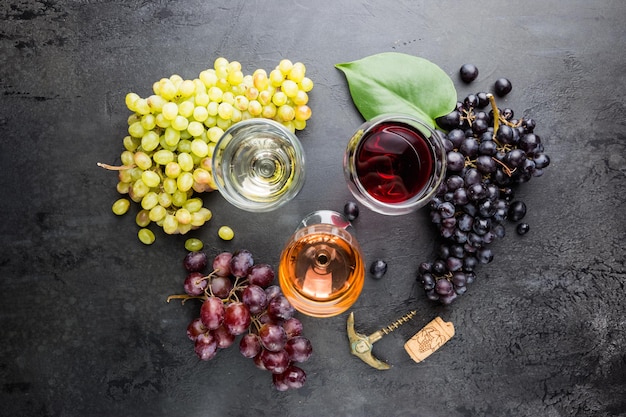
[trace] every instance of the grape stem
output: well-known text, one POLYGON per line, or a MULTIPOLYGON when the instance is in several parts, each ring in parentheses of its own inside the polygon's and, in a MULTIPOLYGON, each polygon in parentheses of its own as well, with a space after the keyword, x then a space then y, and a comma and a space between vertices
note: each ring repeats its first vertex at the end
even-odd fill
POLYGON ((491 105, 493 113, 493 124, 494 122, 493 130, 493 140, 500 146, 501 146, 497 140, 496 139, 496 135, 499 128, 500 116, 499 110, 496 103, 495 98, 492 93, 488 93, 487 96, 491 105))
POLYGON ((496 158, 495 157, 491 157, 494 161, 502 166, 505 173, 507 175, 510 177, 515 171, 517 168, 517 167, 512 170, 504 163, 496 158))
POLYGON ((104 163, 98 162, 97 165, 98 166, 105 169, 115 171, 119 171, 131 169, 137 166, 135 165, 127 165, 117 166, 111 165, 104 163))
POLYGON ((169 295, 166 301, 168 303, 173 299, 180 299, 182 300, 181 304, 184 304, 187 300, 192 299, 199 299, 206 300, 206 296, 191 296, 187 294, 178 294, 174 295, 169 295))

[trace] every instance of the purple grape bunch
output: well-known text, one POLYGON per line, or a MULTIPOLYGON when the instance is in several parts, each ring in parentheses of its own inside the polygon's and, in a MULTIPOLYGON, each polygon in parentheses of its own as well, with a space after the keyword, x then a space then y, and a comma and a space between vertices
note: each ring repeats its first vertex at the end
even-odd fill
POLYGON ((271 373, 274 387, 280 391, 301 388, 306 380, 306 372, 297 365, 307 361, 312 353, 312 344, 302 333, 303 323, 295 317, 295 309, 283 294, 279 286, 274 284, 275 273, 272 265, 254 262, 253 254, 246 250, 239 250, 235 252, 221 252, 214 257, 209 275, 204 273, 208 266, 208 257, 203 251, 189 252, 184 258, 183 265, 187 273, 183 286, 185 293, 171 296, 167 300, 180 299, 184 302, 189 299, 197 299, 202 302, 198 316, 187 326, 187 335, 194 344, 195 354, 202 360, 207 361, 215 358, 219 350, 235 345, 239 336, 238 348, 243 357, 252 359, 256 366, 271 373))
MULTIPOLYGON (((535 121, 530 118, 516 118, 511 108, 498 108, 493 95, 482 92, 466 96, 451 113, 438 119, 437 123, 440 128, 447 152, 447 173, 445 179, 429 207, 431 221, 437 226, 441 239, 433 261, 420 264, 416 278, 429 299, 448 305, 465 292, 468 286, 475 280, 477 266, 492 262, 494 255, 490 245, 495 239, 505 237, 505 221, 518 222, 526 215, 526 206, 523 201, 515 199, 515 187, 541 175, 551 162, 539 135, 535 133, 535 121)), ((517 229, 520 235, 527 233, 529 229, 528 223, 519 223, 517 229)))

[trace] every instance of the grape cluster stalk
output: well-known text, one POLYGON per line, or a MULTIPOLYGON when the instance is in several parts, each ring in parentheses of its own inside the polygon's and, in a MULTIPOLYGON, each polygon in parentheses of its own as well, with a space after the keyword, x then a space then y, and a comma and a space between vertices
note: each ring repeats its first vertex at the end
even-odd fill
MULTIPOLYGON (((543 174, 544 170, 550 163, 539 135, 535 133, 536 122, 530 118, 516 118, 511 108, 498 108, 493 95, 482 92, 466 96, 451 113, 437 120, 447 152, 447 169, 446 178, 429 206, 431 221, 436 225, 442 240, 438 247, 433 261, 420 264, 417 275, 417 280, 430 300, 449 304, 466 292, 468 286, 475 280, 477 266, 492 262, 494 255, 490 245, 495 239, 505 237, 505 221, 519 222, 526 215, 526 206, 524 202, 515 198, 515 187, 543 174)), ((530 230, 527 223, 518 223, 517 230, 520 235, 530 230)), ((510 91, 510 84, 506 84, 506 92, 497 93, 501 96, 510 91)))
POLYGON ((128 213, 132 201, 141 205, 135 221, 139 227, 138 237, 145 244, 152 244, 156 238, 148 225, 156 224, 167 234, 184 234, 203 225, 212 218, 212 213, 197 194, 217 189, 212 172, 212 156, 217 142, 230 126, 240 121, 252 118, 267 118, 281 123, 293 132, 304 129, 312 113, 308 105, 309 93, 313 87, 313 81, 306 76, 305 64, 284 59, 272 70, 257 69, 250 75, 244 75, 240 63, 219 56, 214 62, 213 68, 205 69, 194 79, 185 79, 176 74, 153 83, 153 95, 144 97, 132 92, 126 95, 125 104, 132 113, 128 119, 128 135, 123 138, 124 149, 121 154, 121 165, 99 164, 102 168, 118 171, 117 191, 124 196, 113 203, 112 210, 117 215, 128 213))
POLYGON ((212 272, 205 276, 204 272, 208 263, 208 256, 202 251, 189 252, 182 263, 187 273, 183 286, 185 293, 168 297, 168 302, 174 299, 181 299, 183 303, 190 299, 201 300, 199 316, 192 320, 187 327, 187 335, 194 344, 194 352, 203 362, 215 358, 219 350, 227 348, 235 344, 238 336, 241 336, 238 343, 240 353, 245 357, 252 359, 257 367, 271 373, 274 387, 280 391, 301 388, 306 380, 306 372, 296 364, 307 361, 312 353, 312 344, 302 333, 303 323, 295 317, 295 310, 277 285, 273 284, 275 276, 274 268, 270 264, 255 263, 252 254, 245 249, 234 252, 222 252, 215 256, 212 263, 212 272))

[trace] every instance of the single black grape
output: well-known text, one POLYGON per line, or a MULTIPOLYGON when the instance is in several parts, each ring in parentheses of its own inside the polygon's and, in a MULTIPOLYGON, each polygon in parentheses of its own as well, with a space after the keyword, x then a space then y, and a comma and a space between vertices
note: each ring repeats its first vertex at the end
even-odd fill
POLYGON ((505 161, 509 168, 513 169, 519 166, 522 166, 526 159, 526 153, 521 149, 514 149, 506 154, 505 161))
POLYGON ((512 85, 510 81, 506 78, 501 78, 497 79, 494 85, 494 91, 499 97, 503 97, 509 93, 510 93, 512 89, 512 85))
POLYGON ((474 65, 469 63, 461 66, 460 71, 459 69, 461 79, 466 83, 469 83, 473 81, 477 78, 479 72, 477 67, 474 65))
POLYGON ((518 200, 510 203, 508 211, 508 219, 514 222, 521 220, 526 214, 526 204, 522 201, 518 200))
POLYGON ((477 107, 478 103, 478 98, 476 95, 470 94, 465 98, 463 103, 466 108, 470 108, 477 107))
POLYGON ((371 264, 370 268, 370 272, 375 279, 381 279, 386 273, 388 268, 387 263, 383 260, 378 259, 380 260, 376 260, 371 264))
POLYGON ((483 133, 487 132, 489 125, 486 119, 479 119, 477 118, 472 125, 472 129, 473 133, 477 135, 481 135, 483 133))
POLYGON ((514 116, 514 112, 512 109, 508 108, 505 108, 500 110, 500 116, 504 118, 505 120, 510 121, 512 120, 514 116))
POLYGON ((499 143, 504 145, 507 144, 512 144, 514 141, 514 136, 513 129, 510 127, 506 125, 501 125, 503 126, 500 126, 496 134, 496 139, 499 143))
POLYGON ((516 230, 519 235, 523 235, 527 233, 530 229, 530 227, 528 223, 519 223, 517 226, 516 230))
POLYGON ((465 166, 465 157, 460 152, 452 151, 447 153, 447 166, 449 170, 457 172, 462 170, 465 166))
POLYGON ((476 94, 477 99, 478 97, 478 102, 477 107, 482 109, 482 108, 486 107, 489 103, 489 100, 486 92, 480 92, 476 94))
POLYGON ((437 125, 442 129, 448 131, 452 130, 459 127, 461 123, 461 119, 459 111, 455 110, 446 115, 438 118, 436 120, 437 125))
POLYGON ((449 131, 447 136, 448 138, 452 143, 455 148, 458 148, 461 144, 464 139, 465 139, 465 135, 463 131, 462 130, 457 128, 450 131, 449 131))
MULTIPOLYGON (((497 168, 496 163, 490 156, 486 155, 479 155, 476 159, 476 166, 477 170, 484 174, 488 174, 496 171, 497 168)), ((491 142, 483 142, 481 146, 485 143, 494 143, 490 141, 491 142)), ((495 151, 495 146, 494 149, 495 151)))
POLYGON ((548 166, 550 162, 550 159, 548 155, 544 154, 540 154, 535 156, 533 160, 537 169, 542 169, 548 166))
POLYGON ((354 220, 358 217, 359 213, 359 209, 358 205, 354 202, 352 201, 348 201, 344 206, 344 213, 346 217, 349 221, 353 221, 354 220))

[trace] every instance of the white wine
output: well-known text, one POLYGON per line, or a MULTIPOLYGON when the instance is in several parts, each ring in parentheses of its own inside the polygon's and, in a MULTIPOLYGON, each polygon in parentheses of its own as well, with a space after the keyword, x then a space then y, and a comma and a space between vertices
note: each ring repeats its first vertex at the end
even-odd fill
POLYGON ((300 190, 304 182, 304 154, 298 139, 283 126, 273 121, 262 119, 250 119, 238 123, 227 130, 217 144, 213 159, 213 170, 216 183, 221 194, 235 206, 250 211, 268 211, 274 209, 292 199, 300 190))

